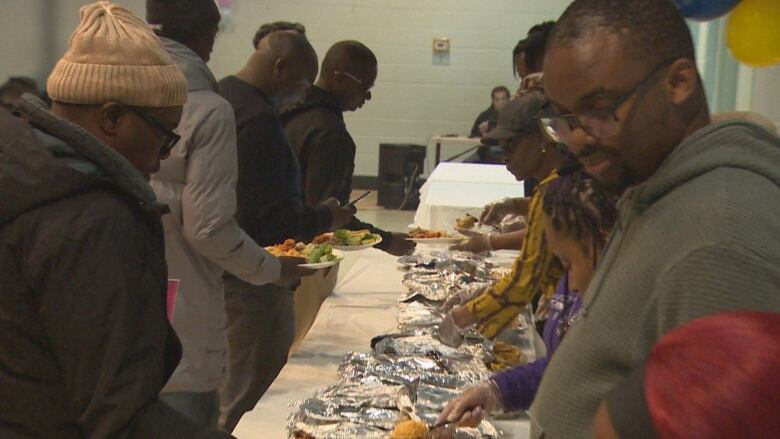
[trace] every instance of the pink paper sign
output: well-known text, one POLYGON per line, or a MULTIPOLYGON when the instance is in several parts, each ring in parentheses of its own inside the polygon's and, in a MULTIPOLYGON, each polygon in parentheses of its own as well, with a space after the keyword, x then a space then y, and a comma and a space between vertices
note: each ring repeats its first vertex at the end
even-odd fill
POLYGON ((170 323, 173 319, 175 305, 179 287, 180 279, 169 279, 167 283, 167 317, 170 323))

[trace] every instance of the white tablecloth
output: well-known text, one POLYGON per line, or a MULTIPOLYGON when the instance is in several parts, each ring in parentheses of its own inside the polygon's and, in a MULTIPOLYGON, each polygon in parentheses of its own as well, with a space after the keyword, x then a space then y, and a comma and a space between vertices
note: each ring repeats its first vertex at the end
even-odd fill
MULTIPOLYGON (((244 415, 234 432, 235 436, 242 439, 282 439, 287 437, 286 425, 288 417, 294 410, 289 404, 309 396, 318 390, 337 382, 337 367, 344 355, 351 351, 370 351, 370 338, 394 329, 396 324, 397 300, 404 288, 401 283, 402 276, 394 257, 374 249, 347 253, 341 264, 338 282, 334 294, 327 298, 307 336, 254 410, 244 415)), ((529 428, 527 420, 496 422, 508 439, 529 438, 529 428)))
POLYGON ((524 193, 523 182, 518 182, 510 172, 502 165, 455 163, 440 163, 432 173, 420 190, 420 204, 415 215, 414 224, 423 228, 452 230, 455 224, 455 219, 468 213, 478 217, 486 204, 507 197, 521 197, 524 193))

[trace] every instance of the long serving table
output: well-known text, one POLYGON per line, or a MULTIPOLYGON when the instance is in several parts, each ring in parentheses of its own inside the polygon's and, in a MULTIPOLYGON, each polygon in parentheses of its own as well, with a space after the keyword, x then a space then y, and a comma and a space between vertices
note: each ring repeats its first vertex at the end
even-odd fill
MULTIPOLYGON (((339 268, 339 278, 333 294, 325 300, 310 330, 268 391, 253 410, 245 414, 233 434, 240 439, 287 439, 287 419, 294 410, 292 403, 308 397, 318 390, 338 382, 337 368, 344 355, 351 351, 370 351, 370 340, 375 336, 395 329, 399 295, 405 290, 401 283, 403 274, 398 268, 397 258, 375 249, 347 253, 339 268)), ((505 433, 503 437, 509 439, 525 439, 529 437, 529 425, 526 419, 494 422, 505 433)))

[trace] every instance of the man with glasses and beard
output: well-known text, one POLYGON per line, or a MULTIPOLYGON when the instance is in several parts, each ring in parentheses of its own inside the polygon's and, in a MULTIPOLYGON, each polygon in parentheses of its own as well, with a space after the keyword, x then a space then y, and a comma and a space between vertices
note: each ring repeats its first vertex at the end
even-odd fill
POLYGON ((573 326, 548 367, 532 409, 532 438, 591 438, 591 424, 601 399, 643 359, 657 340, 668 331, 702 315, 737 309, 780 311, 780 214, 780 140, 763 128, 743 120, 712 124, 696 64, 690 31, 673 2, 667 0, 574 0, 554 26, 544 63, 545 88, 554 110, 543 122, 549 133, 567 145, 589 173, 621 195, 619 217, 587 293, 581 319, 573 326))

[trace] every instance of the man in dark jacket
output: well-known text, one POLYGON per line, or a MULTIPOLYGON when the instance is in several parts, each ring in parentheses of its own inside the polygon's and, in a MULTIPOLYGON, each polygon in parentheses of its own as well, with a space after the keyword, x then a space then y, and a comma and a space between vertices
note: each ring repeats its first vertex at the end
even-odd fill
POLYGON ((496 126, 499 113, 504 106, 510 101, 510 92, 505 86, 499 86, 492 89, 491 94, 491 106, 479 114, 472 127, 470 134, 471 137, 483 137, 496 126))
MULTIPOLYGON (((317 234, 345 224, 354 214, 354 208, 340 206, 338 200, 331 198, 313 207, 304 206, 297 160, 286 141, 275 109, 297 100, 314 79, 317 68, 316 54, 304 36, 293 32, 274 32, 261 40, 256 51, 242 71, 219 81, 219 91, 234 108, 236 119, 238 154, 237 219, 240 226, 260 245, 272 245, 290 238, 308 242, 317 234)), ((244 413, 253 408, 285 364, 294 336, 294 299, 292 287, 271 284, 254 286, 230 276, 225 281, 225 297, 228 322, 229 362, 227 378, 220 391, 220 427, 226 431, 232 431, 244 413)))
POLYGON ((28 95, 16 107, 25 120, 0 109, 0 333, 0 438, 148 438, 223 437, 220 433, 203 431, 158 399, 159 392, 179 361, 181 346, 166 319, 166 271, 159 206, 147 181, 176 140, 170 130, 177 125, 186 96, 185 80, 149 27, 122 7, 104 2, 82 7, 82 21, 70 41, 71 45, 48 79, 48 91, 54 102, 50 113, 40 100, 28 95), (122 73, 132 70, 136 77, 130 80, 122 73))
MULTIPOLYGON (((307 205, 315 205, 330 197, 336 197, 342 204, 348 202, 351 193, 356 146, 344 123, 343 111, 354 111, 362 107, 371 97, 371 91, 377 76, 377 59, 370 49, 356 41, 342 41, 333 45, 324 58, 320 74, 316 84, 308 89, 302 100, 284 109, 281 115, 288 141, 298 156, 301 168, 301 181, 307 205)), ((353 217, 345 227, 352 230, 368 229, 382 236, 383 241, 378 247, 395 255, 403 255, 414 247, 413 243, 407 240, 405 234, 386 232, 353 217)))

